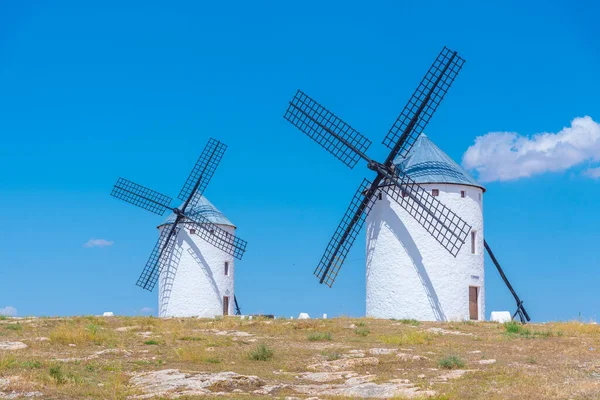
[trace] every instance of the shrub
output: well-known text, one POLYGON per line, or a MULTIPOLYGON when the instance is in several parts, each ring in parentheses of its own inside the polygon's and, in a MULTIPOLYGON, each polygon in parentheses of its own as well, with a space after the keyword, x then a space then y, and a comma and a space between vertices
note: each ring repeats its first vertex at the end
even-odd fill
POLYGON ((22 331, 23 328, 21 324, 19 323, 15 324, 11 324, 6 326, 6 329, 11 330, 18 331, 22 331))
POLYGON ((359 327, 355 328, 354 332, 356 335, 365 337, 369 335, 370 334, 370 330, 368 328, 364 327, 359 327))
POLYGON ((0 320, 7 320, 8 318, 8 317, 4 315, 0 315, 0 320))
POLYGON ((309 341, 331 341, 332 339, 331 333, 327 332, 316 332, 308 335, 307 337, 309 341))
POLYGON ((49 373, 50 375, 57 384, 62 384, 66 382, 66 379, 64 375, 60 366, 54 366, 49 369, 49 373))
POLYGON ((441 359, 438 363, 439 367, 447 369, 452 369, 456 367, 458 368, 462 368, 465 366, 465 362, 457 356, 453 355, 441 359))
POLYGON ((509 333, 520 334, 523 329, 522 325, 514 321, 512 321, 504 323, 504 327, 506 332, 509 333))
POLYGON ((274 351, 264 344, 259 344, 256 348, 256 349, 249 353, 248 357, 252 360, 259 361, 267 361, 273 358, 274 354, 274 351))

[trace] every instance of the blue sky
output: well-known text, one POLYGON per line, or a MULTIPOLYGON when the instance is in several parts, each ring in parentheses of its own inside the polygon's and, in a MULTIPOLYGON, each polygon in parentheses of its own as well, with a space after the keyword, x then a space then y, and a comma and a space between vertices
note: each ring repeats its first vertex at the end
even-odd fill
MULTIPOLYGON (((442 46, 455 48, 468 62, 427 129, 428 136, 458 162, 477 137, 492 132, 516 132, 520 135, 559 131, 577 117, 599 118, 600 27, 595 20, 600 8, 592 3, 546 2, 327 2, 179 2, 175 5, 159 2, 3 1, 0 5, 0 217, 0 307, 13 306, 19 315, 60 315, 95 314, 107 311, 135 316, 145 307, 156 309, 156 292, 148 293, 134 285, 156 240, 159 217, 109 197, 112 185, 120 175, 175 198, 204 145, 211 135, 230 146, 205 195, 238 226, 238 235, 250 243, 244 259, 236 264, 236 294, 245 313, 356 315, 364 315, 364 234, 357 242, 332 290, 318 284, 311 273, 361 179, 371 174, 362 164, 350 171, 281 118, 288 102, 299 87, 374 141, 370 154, 381 159, 386 151, 380 142, 442 46), (91 238, 115 242, 109 247, 84 247, 91 238)), ((485 234, 534 320, 599 318, 597 237, 600 182, 586 173, 600 156, 592 152, 570 166, 517 179, 486 181, 485 234)), ((513 309, 514 303, 490 261, 486 259, 487 311, 513 309)))

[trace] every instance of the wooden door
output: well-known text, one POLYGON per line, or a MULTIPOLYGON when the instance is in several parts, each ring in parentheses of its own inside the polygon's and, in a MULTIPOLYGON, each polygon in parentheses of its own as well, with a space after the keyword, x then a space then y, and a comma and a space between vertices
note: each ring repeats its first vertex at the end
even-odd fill
POLYGON ((469 309, 470 319, 473 320, 478 320, 478 288, 476 287, 469 287, 469 309))
POLYGON ((229 298, 228 296, 224 296, 223 299, 223 315, 226 316, 230 314, 228 314, 229 306, 229 298))

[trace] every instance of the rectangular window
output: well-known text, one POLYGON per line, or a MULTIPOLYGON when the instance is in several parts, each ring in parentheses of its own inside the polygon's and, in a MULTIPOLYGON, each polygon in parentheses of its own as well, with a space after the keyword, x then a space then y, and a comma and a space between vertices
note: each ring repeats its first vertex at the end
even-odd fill
POLYGON ((477 233, 476 231, 472 231, 471 234, 471 252, 472 254, 476 254, 476 238, 477 240, 476 233, 477 233))
POLYGON ((465 198, 466 196, 466 191, 462 190, 464 191, 461 191, 461 198, 465 198))
POLYGON ((229 262, 225 262, 224 265, 224 275, 227 276, 229 275, 229 262))
POLYGON ((229 298, 228 296, 224 296, 223 299, 223 315, 225 316, 229 315, 229 298))
POLYGON ((439 189, 432 189, 432 195, 435 197, 439 196, 439 189))
POLYGON ((191 229, 189 230, 190 234, 195 234, 196 233, 195 229, 191 229))
POLYGON ((479 194, 478 198, 479 196, 479 201, 483 200, 482 199, 482 195, 480 192, 479 194))

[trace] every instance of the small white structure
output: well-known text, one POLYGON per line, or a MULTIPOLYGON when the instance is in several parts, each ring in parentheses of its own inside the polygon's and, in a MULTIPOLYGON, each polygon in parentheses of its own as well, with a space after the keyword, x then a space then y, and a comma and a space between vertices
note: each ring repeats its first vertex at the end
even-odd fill
MULTIPOLYGON (((234 257, 215 247, 201 238, 185 224, 180 224, 181 228, 177 232, 174 249, 166 264, 162 266, 158 282, 159 288, 159 317, 211 317, 234 314, 234 257)), ((195 207, 185 211, 191 214, 201 215, 222 229, 234 234, 236 227, 217 209, 203 196, 195 207)), ((170 228, 176 217, 173 213, 158 226, 159 230, 170 228)))
POLYGON ((473 178, 422 133, 405 159, 395 161, 398 167, 469 224, 472 229, 455 259, 417 220, 384 193, 375 203, 367 218, 366 263, 366 316, 381 318, 412 318, 424 321, 446 321, 450 320, 485 319, 484 261, 482 200, 485 188, 473 178))
POLYGON ((307 313, 301 312, 303 313, 300 313, 297 319, 299 320, 310 319, 310 317, 308 313, 307 313))
POLYGON ((490 321, 494 322, 503 323, 510 322, 512 319, 511 313, 508 311, 492 311, 491 314, 490 321))
POLYGON ((113 317, 114 315, 114 313, 112 312, 104 312, 103 315, 103 317, 113 317))

